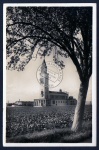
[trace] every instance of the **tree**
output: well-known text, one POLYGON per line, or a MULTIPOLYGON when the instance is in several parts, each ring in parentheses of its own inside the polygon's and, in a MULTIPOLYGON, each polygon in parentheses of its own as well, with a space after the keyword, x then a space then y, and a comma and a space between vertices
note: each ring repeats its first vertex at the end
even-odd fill
POLYGON ((90 77, 92 73, 92 8, 90 7, 54 7, 7 7, 6 22, 6 34, 7 40, 6 49, 7 59, 9 60, 7 65, 7 69, 17 69, 18 71, 23 70, 25 66, 32 58, 35 48, 39 49, 37 50, 37 56, 38 54, 42 56, 49 56, 51 52, 51 51, 55 50, 55 55, 54 53, 53 59, 63 70, 64 66, 64 62, 59 58, 66 57, 64 58, 70 57, 76 67, 81 82, 80 86, 78 99, 77 104, 75 111, 74 119, 72 127, 72 130, 79 130, 82 124, 82 122, 84 111, 86 98, 88 87, 90 77))

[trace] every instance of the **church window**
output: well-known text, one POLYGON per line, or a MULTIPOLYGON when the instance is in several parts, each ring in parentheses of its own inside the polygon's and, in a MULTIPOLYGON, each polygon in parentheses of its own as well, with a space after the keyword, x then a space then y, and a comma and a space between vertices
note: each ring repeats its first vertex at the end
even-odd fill
POLYGON ((51 101, 53 102, 54 105, 55 103, 55 101, 51 101))
POLYGON ((44 96, 44 92, 42 90, 41 92, 41 96, 43 97, 44 96))

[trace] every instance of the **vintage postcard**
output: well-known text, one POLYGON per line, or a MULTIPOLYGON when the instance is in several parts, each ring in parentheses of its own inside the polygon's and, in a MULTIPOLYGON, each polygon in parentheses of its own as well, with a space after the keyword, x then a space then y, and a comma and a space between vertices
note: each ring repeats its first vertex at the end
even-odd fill
POLYGON ((10 147, 16 146, 17 147, 25 146, 32 147, 50 147, 83 146, 96 146, 96 95, 96 4, 94 3, 43 3, 16 3, 9 3, 3 5, 3 72, 3 142, 3 146, 10 147))

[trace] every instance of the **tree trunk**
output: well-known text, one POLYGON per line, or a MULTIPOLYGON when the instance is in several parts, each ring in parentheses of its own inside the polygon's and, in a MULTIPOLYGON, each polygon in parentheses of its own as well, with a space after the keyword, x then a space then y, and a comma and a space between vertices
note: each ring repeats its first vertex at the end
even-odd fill
POLYGON ((88 79, 87 81, 83 81, 81 82, 79 92, 77 104, 75 111, 73 123, 72 128, 73 131, 77 131, 81 129, 82 125, 82 123, 84 112, 86 98, 88 89, 89 81, 88 79))

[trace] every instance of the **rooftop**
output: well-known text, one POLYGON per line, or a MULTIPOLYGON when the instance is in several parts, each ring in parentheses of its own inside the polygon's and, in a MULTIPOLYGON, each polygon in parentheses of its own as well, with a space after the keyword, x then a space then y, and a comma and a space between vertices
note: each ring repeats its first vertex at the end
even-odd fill
POLYGON ((53 93, 62 94, 69 94, 67 92, 59 91, 49 91, 49 93, 53 93))

